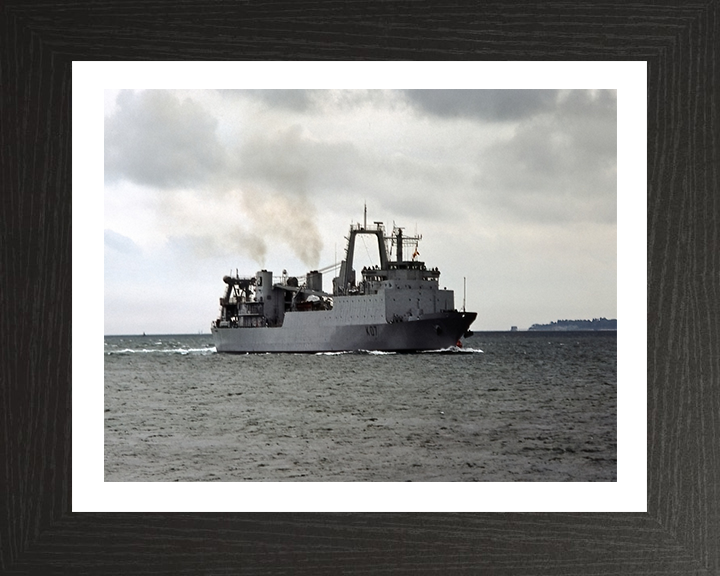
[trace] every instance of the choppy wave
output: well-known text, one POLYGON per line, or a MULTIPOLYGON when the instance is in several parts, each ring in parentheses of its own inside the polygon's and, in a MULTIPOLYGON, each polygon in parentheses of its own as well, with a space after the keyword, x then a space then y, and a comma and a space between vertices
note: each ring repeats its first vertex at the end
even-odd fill
POLYGON ((215 346, 204 348, 183 348, 161 349, 125 349, 105 352, 106 355, 139 354, 177 354, 184 355, 193 354, 200 355, 213 354, 217 352, 215 346))
MULTIPOLYGON (((360 350, 356 351, 347 351, 319 352, 315 355, 321 356, 323 355, 328 356, 343 355, 347 354, 354 355, 396 355, 398 352, 391 351, 369 350, 360 350)), ((419 351, 419 353, 428 354, 436 354, 475 353, 484 353, 484 350, 473 348, 463 348, 455 346, 452 346, 447 348, 423 351, 419 351)))
POLYGON ((421 353, 449 354, 462 353, 484 353, 484 351, 480 349, 452 346, 451 347, 435 350, 422 351, 421 353))
POLYGON ((397 353, 395 352, 373 350, 359 350, 355 351, 341 351, 319 352, 314 355, 323 356, 350 355, 393 355, 397 353))

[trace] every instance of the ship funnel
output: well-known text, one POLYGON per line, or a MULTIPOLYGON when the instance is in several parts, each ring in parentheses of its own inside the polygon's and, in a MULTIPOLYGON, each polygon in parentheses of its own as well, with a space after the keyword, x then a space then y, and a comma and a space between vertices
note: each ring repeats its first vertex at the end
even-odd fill
POLYGON ((272 294, 272 273, 266 270, 262 270, 256 273, 256 301, 262 301, 266 300, 268 295, 272 294))
POLYGON ((322 273, 316 270, 309 272, 306 277, 306 288, 309 290, 322 292, 322 273))

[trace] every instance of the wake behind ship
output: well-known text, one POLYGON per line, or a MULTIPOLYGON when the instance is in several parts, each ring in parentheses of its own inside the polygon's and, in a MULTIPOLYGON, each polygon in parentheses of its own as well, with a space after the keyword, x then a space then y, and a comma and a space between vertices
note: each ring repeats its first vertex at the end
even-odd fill
POLYGON ((366 222, 351 226, 345 258, 340 264, 339 275, 332 280, 332 295, 322 290, 322 271, 309 271, 303 283, 285 273, 273 283, 273 273, 262 269, 252 277, 224 276, 225 294, 220 299, 220 317, 212 323, 211 329, 217 351, 229 353, 370 351, 389 351, 408 352, 448 348, 457 344, 476 318, 476 313, 455 310, 453 290, 439 289, 440 271, 436 268, 429 270, 422 261, 417 260, 419 237, 404 237, 401 228, 394 227, 391 235, 386 237, 383 223, 376 222, 369 228, 366 222), (363 269, 359 278, 352 266, 357 235, 376 236, 380 265, 363 269), (410 261, 403 258, 410 248, 414 248, 410 261), (393 247, 397 253, 391 261, 393 247))

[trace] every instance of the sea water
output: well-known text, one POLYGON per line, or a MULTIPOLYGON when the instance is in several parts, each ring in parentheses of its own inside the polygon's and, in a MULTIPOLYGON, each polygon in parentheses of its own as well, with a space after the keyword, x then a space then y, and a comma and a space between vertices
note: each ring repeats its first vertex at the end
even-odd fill
POLYGON ((617 481, 617 340, 615 332, 480 332, 466 339, 462 348, 418 354, 363 353, 230 355, 217 353, 209 335, 105 336, 104 379, 105 428, 104 453, 105 481, 562 481, 617 481))

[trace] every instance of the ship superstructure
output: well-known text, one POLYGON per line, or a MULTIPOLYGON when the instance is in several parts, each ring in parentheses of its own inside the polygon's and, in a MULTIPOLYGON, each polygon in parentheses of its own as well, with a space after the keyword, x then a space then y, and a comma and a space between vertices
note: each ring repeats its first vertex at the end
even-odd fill
POLYGON ((337 267, 311 271, 301 280, 284 272, 279 278, 274 278, 272 272, 260 269, 253 277, 224 276, 225 291, 220 300, 220 316, 211 326, 217 352, 319 352, 368 350, 391 351, 421 351, 447 348, 457 344, 476 317, 476 313, 455 310, 453 291, 439 288, 440 271, 436 268, 428 269, 423 261, 417 260, 420 236, 404 236, 402 228, 393 226, 392 234, 386 235, 384 224, 375 221, 369 228, 365 219, 362 224, 351 225, 345 257, 340 263, 338 276, 332 279, 332 293, 323 292, 323 272, 337 267), (359 276, 353 266, 356 239, 360 234, 376 238, 380 264, 362 268, 359 276), (410 260, 404 257, 411 251, 410 260))

